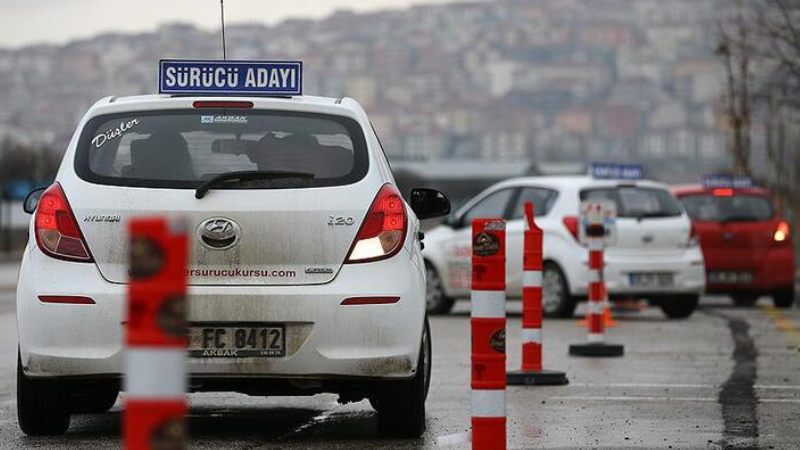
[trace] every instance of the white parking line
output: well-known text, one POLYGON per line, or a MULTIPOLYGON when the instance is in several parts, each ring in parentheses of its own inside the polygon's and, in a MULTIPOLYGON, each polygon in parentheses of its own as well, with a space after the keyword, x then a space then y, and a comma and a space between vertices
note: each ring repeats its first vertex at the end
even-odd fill
POLYGON ((570 386, 579 387, 605 387, 628 388, 674 388, 678 389, 683 388, 689 389, 698 388, 706 388, 710 389, 719 388, 719 385, 709 384, 671 384, 649 383, 570 383, 570 386))
MULTIPOLYGON (((714 397, 681 397, 659 396, 555 396, 548 398, 552 400, 582 401, 643 402, 655 402, 659 401, 674 402, 718 402, 718 399, 714 397)), ((758 399, 758 403, 796 403, 800 404, 800 399, 776 398, 758 399)))
POLYGON ((719 400, 714 397, 672 397, 650 396, 555 396, 550 398, 550 400, 584 401, 616 401, 623 402, 628 401, 632 402, 637 401, 664 401, 697 402, 716 402, 719 400))
MULTIPOLYGON (((599 387, 622 388, 663 388, 667 389, 671 388, 680 389, 719 389, 723 385, 711 384, 688 384, 650 383, 570 383, 570 386, 577 387, 599 387)), ((794 385, 755 385, 755 389, 770 390, 800 390, 800 386, 794 385)))

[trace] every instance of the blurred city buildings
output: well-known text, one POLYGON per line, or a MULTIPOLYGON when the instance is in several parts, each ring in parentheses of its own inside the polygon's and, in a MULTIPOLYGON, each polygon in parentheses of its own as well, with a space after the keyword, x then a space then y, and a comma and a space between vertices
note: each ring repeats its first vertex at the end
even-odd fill
MULTIPOLYGON (((318 95, 355 97, 367 108, 388 155, 398 167, 418 168, 430 162, 445 171, 456 166, 441 161, 476 161, 524 171, 545 163, 601 161, 642 162, 651 176, 672 181, 696 180, 699 174, 728 166, 726 127, 722 115, 723 70, 715 56, 716 0, 500 0, 361 14, 342 11, 322 20, 291 20, 272 26, 238 24, 228 26, 228 57, 233 59, 302 58, 306 67, 305 93, 318 95)), ((0 135, 64 148, 86 108, 101 96, 155 93, 159 57, 220 57, 220 34, 181 24, 169 24, 147 34, 107 34, 61 46, 39 46, 0 50, 0 135)))

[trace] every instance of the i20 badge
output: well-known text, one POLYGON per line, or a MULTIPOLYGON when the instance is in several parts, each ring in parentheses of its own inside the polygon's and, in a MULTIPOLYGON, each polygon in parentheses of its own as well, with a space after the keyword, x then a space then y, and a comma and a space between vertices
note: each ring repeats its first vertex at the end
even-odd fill
POLYGON ((196 235, 201 244, 207 248, 214 250, 227 250, 237 245, 241 238, 241 228, 236 222, 230 219, 219 217, 204 220, 197 228, 196 235))

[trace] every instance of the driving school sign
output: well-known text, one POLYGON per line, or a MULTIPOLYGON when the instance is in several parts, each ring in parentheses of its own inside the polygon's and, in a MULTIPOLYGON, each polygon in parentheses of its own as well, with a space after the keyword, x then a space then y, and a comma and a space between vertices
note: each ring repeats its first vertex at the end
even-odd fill
POLYGON ((591 201, 587 200, 582 202, 580 206, 580 216, 579 239, 583 244, 594 243, 606 245, 612 245, 616 240, 616 220, 617 212, 615 203, 607 200, 601 200, 591 201))
POLYGON ((159 74, 159 94, 222 95, 244 95, 285 96, 302 95, 302 61, 214 61, 192 60, 161 60, 159 74))

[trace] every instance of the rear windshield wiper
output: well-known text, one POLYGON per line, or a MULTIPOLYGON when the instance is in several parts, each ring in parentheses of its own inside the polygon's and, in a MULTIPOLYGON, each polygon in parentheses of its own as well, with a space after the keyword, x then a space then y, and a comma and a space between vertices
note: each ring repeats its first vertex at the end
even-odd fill
POLYGON ((731 215, 726 217, 720 222, 724 223, 733 222, 748 222, 757 221, 757 218, 750 215, 731 215))
POLYGON ((292 178, 309 179, 314 179, 315 174, 304 172, 280 171, 239 171, 237 172, 230 172, 218 175, 205 182, 197 188, 195 195, 197 199, 203 198, 208 191, 214 187, 221 184, 233 181, 244 182, 258 180, 266 180, 292 178))
POLYGON ((674 217, 678 215, 674 214, 665 212, 651 212, 649 213, 638 214, 633 216, 639 221, 648 218, 657 218, 674 217))

